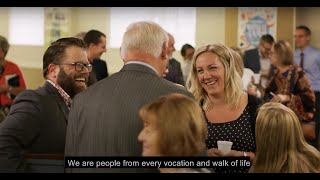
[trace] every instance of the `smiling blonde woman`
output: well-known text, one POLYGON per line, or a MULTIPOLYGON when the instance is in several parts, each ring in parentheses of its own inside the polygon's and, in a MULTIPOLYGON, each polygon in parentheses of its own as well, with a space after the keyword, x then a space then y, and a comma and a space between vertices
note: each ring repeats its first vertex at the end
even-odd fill
MULTIPOLYGON (((255 128, 256 110, 261 102, 261 100, 251 95, 247 94, 244 90, 241 76, 242 72, 235 55, 239 55, 225 45, 217 43, 218 44, 211 44, 198 48, 193 56, 191 72, 188 79, 188 88, 202 107, 206 120, 208 131, 208 135, 206 139, 207 150, 209 156, 217 156, 250 157, 251 162, 254 158, 255 146, 255 128), (217 141, 232 141, 233 144, 230 152, 225 154, 217 148, 217 141)), ((249 168, 216 167, 215 171, 218 173, 241 173, 248 172, 249 168)))

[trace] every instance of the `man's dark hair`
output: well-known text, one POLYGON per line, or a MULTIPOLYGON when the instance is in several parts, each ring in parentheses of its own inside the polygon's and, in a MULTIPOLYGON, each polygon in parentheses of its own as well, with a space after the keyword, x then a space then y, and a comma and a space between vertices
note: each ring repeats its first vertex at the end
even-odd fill
POLYGON ((194 49, 194 47, 189 44, 184 44, 181 49, 181 55, 184 57, 186 54, 186 50, 190 48, 194 49))
POLYGON ((44 54, 43 59, 43 75, 45 79, 48 73, 48 66, 51 64, 56 64, 60 63, 65 55, 65 49, 69 47, 74 46, 82 48, 85 50, 86 49, 86 45, 83 40, 74 37, 70 37, 68 38, 63 38, 59 39, 51 44, 48 48, 44 54))
POLYGON ((275 41, 274 40, 273 36, 269 34, 264 34, 266 35, 262 35, 260 39, 260 43, 265 42, 272 45, 275 41))
POLYGON ((309 36, 311 35, 311 31, 308 27, 304 25, 299 25, 301 26, 297 26, 296 28, 297 29, 295 30, 300 29, 304 30, 306 35, 309 36))
POLYGON ((87 32, 83 39, 86 44, 87 44, 88 48, 90 44, 94 44, 96 45, 100 43, 100 38, 101 36, 105 37, 107 36, 103 33, 99 31, 95 30, 91 30, 87 32))

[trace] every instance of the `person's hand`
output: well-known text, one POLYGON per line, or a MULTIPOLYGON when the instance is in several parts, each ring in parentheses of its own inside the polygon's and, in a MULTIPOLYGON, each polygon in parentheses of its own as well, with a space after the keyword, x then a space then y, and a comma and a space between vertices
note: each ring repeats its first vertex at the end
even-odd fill
POLYGON ((6 93, 8 90, 9 89, 9 85, 7 84, 3 84, 5 85, 0 85, 0 94, 6 93))
POLYGON ((247 87, 247 93, 253 95, 253 96, 257 96, 257 90, 256 86, 252 85, 251 85, 247 87))
POLYGON ((234 150, 231 150, 227 153, 222 155, 224 156, 239 157, 245 156, 243 154, 243 152, 234 150))
POLYGON ((278 94, 272 98, 271 101, 272 102, 274 102, 285 103, 290 101, 290 97, 291 96, 282 94, 278 94))
POLYGON ((222 151, 218 150, 220 149, 214 148, 210 148, 212 149, 208 149, 207 152, 208 156, 214 156, 212 157, 222 156, 223 155, 222 151))
POLYGON ((314 113, 308 112, 306 114, 308 120, 313 120, 314 116, 314 113))
POLYGON ((291 101, 290 100, 290 96, 288 95, 278 94, 279 97, 281 102, 284 103, 291 101))

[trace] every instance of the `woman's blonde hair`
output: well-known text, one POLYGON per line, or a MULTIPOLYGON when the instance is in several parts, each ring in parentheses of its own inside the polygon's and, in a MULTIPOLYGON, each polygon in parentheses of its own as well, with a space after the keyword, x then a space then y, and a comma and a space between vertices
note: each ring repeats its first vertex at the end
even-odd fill
POLYGON ((157 100, 149 104, 145 105, 140 109, 139 114, 140 118, 145 122, 150 122, 148 121, 154 120, 154 122, 159 131, 159 142, 160 152, 162 156, 195 156, 200 154, 205 151, 205 139, 207 132, 205 121, 200 107, 195 100, 191 98, 181 94, 173 93, 173 94, 161 97, 157 100))
POLYGON ((230 50, 234 58, 235 62, 235 69, 236 69, 240 76, 241 77, 243 76, 244 70, 244 65, 242 57, 240 53, 241 52, 239 52, 236 50, 232 48, 230 49, 232 50, 230 50))
POLYGON ((257 150, 255 159, 249 172, 274 173, 299 173, 320 172, 320 152, 310 145, 305 141, 300 122, 294 112, 289 108, 280 103, 270 102, 263 105, 259 108, 256 124, 256 146, 257 150))
POLYGON ((292 65, 294 62, 293 51, 290 45, 287 41, 282 40, 278 40, 280 41, 275 42, 273 46, 275 52, 274 52, 278 60, 281 65, 292 65))
POLYGON ((239 104, 242 92, 243 92, 243 86, 242 79, 239 73, 236 68, 236 61, 234 56, 235 52, 223 44, 218 43, 216 44, 212 44, 198 48, 195 53, 192 60, 192 67, 191 71, 187 80, 187 84, 186 85, 189 91, 194 95, 196 100, 199 102, 203 99, 203 105, 206 110, 210 108, 209 104, 210 100, 208 100, 208 95, 201 85, 198 79, 196 64, 197 59, 202 53, 206 52, 210 52, 217 55, 220 61, 224 67, 224 77, 225 81, 224 85, 225 97, 225 101, 233 108, 237 108, 239 104))

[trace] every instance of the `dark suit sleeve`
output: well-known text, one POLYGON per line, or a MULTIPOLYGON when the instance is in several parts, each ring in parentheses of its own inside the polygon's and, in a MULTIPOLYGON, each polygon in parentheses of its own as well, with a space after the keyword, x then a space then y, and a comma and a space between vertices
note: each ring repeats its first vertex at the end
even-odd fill
POLYGON ((178 69, 177 83, 183 85, 184 87, 185 83, 183 77, 182 68, 181 70, 181 65, 179 62, 178 66, 177 70, 178 69))
POLYGON ((108 74, 107 65, 105 61, 101 61, 103 62, 102 65, 103 63, 102 67, 103 67, 102 79, 108 77, 108 74))
POLYGON ((25 90, 18 95, 15 100, 12 106, 9 114, 0 126, 0 172, 16 172, 22 170, 24 165, 22 158, 25 149, 29 146, 40 131, 40 123, 39 125, 40 113, 39 100, 38 96, 35 92, 31 91, 25 90))
POLYGON ((107 77, 108 77, 107 63, 103 60, 95 60, 94 63, 95 63, 94 66, 97 80, 99 81, 107 77))
POLYGON ((245 51, 243 57, 243 61, 245 69, 246 68, 248 68, 249 58, 249 57, 248 53, 249 55, 248 51, 245 51))

